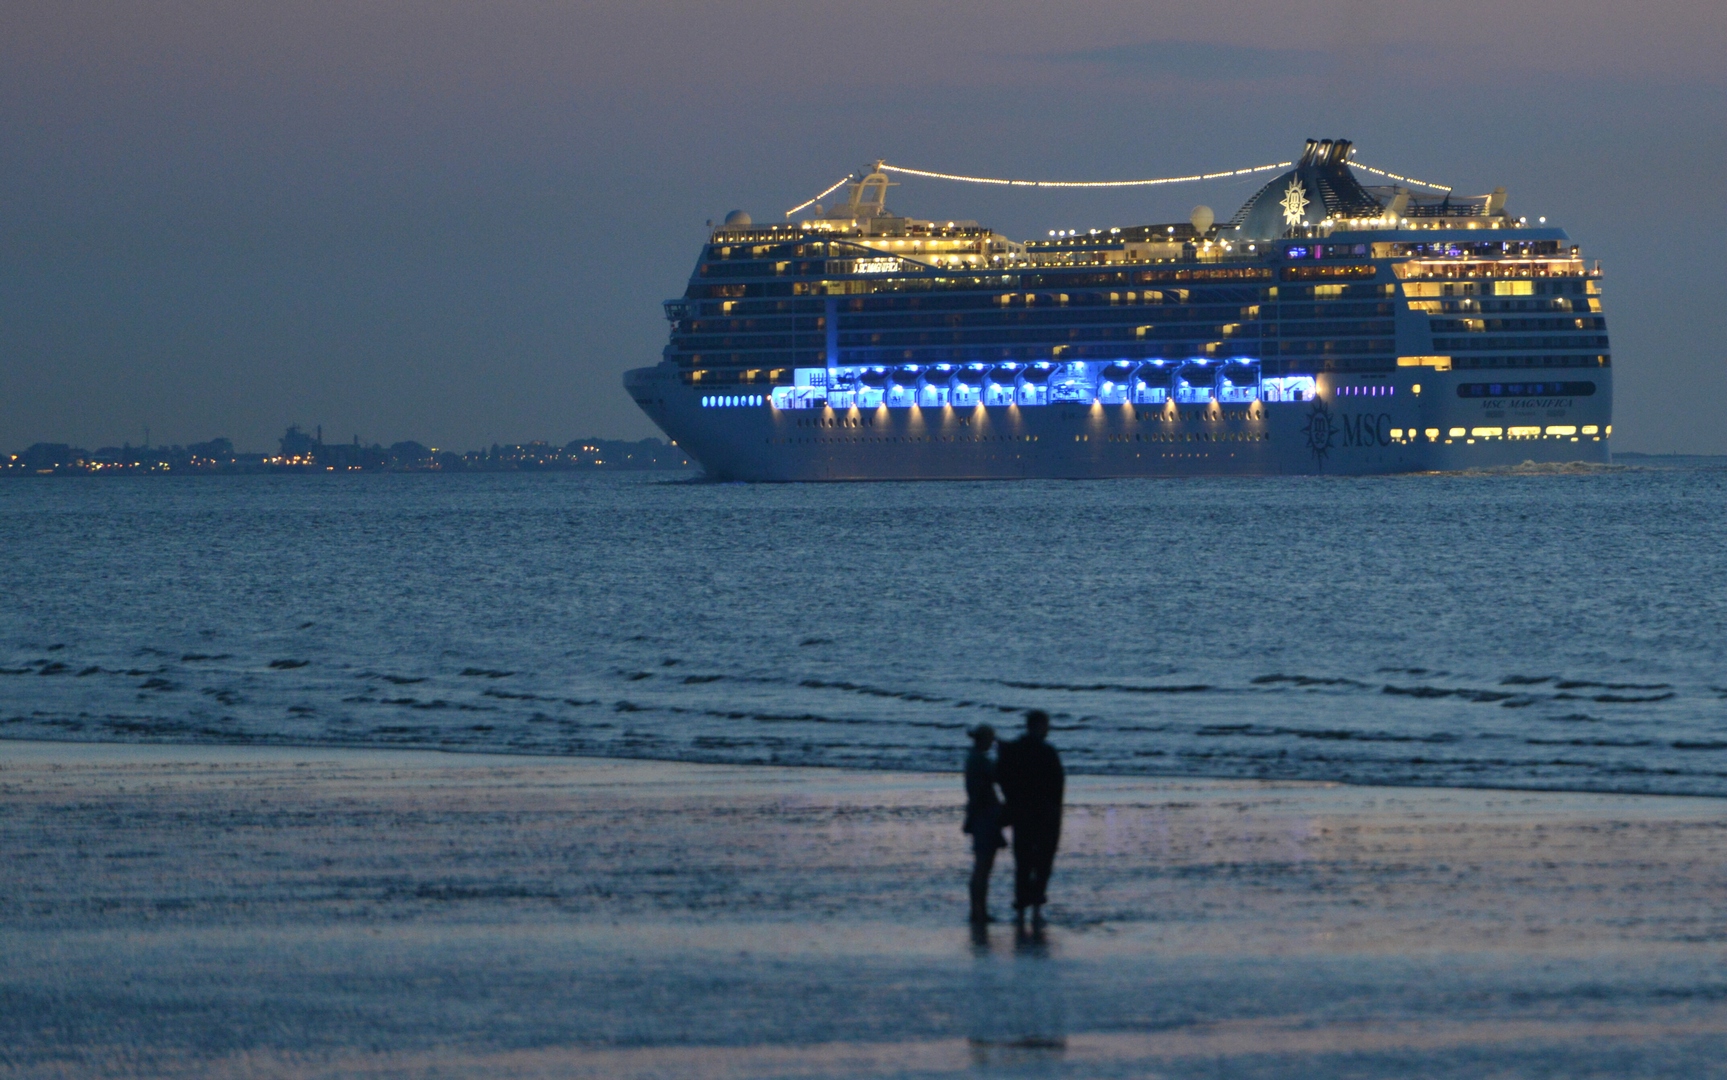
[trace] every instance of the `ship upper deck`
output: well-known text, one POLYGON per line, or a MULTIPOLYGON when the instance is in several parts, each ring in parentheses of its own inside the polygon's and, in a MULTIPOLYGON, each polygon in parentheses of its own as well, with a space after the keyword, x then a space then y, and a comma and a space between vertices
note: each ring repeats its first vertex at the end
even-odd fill
POLYGON ((1362 188, 1346 171, 1346 144, 1311 144, 1300 165, 1271 181, 1226 223, 1201 206, 1184 222, 1052 232, 1022 243, 969 220, 924 220, 890 213, 885 205, 888 180, 879 168, 855 185, 845 205, 795 221, 757 226, 739 211, 711 232, 684 296, 665 304, 673 326, 665 356, 695 380, 783 383, 795 368, 822 365, 1141 360, 1250 359, 1270 373, 1393 370, 1401 354, 1431 354, 1442 340, 1459 352, 1495 350, 1471 363, 1606 366, 1599 277, 1563 230, 1511 214, 1502 188, 1486 196, 1416 195, 1404 188, 1362 188), (1550 317, 1522 319, 1429 317, 1539 310, 1550 317), (1281 222, 1267 225, 1268 207, 1280 208, 1281 222))

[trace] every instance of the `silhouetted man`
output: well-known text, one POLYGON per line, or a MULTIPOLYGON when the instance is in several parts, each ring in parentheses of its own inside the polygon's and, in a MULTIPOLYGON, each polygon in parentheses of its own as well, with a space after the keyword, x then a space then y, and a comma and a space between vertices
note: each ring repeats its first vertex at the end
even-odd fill
POLYGON ((1015 921, 1023 925, 1026 908, 1031 907, 1034 927, 1043 925, 1042 905, 1047 902, 1046 890, 1059 840, 1065 777, 1057 751, 1045 740, 1051 723, 1047 714, 1039 709, 1027 712, 1025 735, 1000 746, 996 776, 1006 802, 1006 819, 1012 828, 1015 865, 1015 921))

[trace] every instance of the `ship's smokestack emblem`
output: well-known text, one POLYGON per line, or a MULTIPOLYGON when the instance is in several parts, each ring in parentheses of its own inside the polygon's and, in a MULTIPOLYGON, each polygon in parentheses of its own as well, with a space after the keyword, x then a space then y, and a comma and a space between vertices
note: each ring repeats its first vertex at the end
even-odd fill
POLYGON ((1302 224, 1305 216, 1305 211, 1310 201, 1299 178, 1292 175, 1281 202, 1285 224, 1293 226, 1302 224))
POLYGON ((1293 169, 1268 183, 1238 211, 1227 227, 1236 239, 1264 240, 1299 234, 1300 230, 1334 220, 1367 219, 1383 216, 1384 204, 1362 186, 1350 171, 1354 148, 1348 139, 1309 140, 1293 169))

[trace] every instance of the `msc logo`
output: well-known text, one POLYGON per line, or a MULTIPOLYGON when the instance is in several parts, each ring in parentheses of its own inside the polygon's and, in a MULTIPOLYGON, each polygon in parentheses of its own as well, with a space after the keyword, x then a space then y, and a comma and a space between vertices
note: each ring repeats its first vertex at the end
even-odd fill
POLYGON ((1342 415, 1340 427, 1345 447, 1356 446, 1366 447, 1377 446, 1389 446, 1392 442, 1390 432, 1391 418, 1389 413, 1342 415))
POLYGON ((1390 413, 1340 413, 1334 415, 1323 399, 1315 398, 1303 429, 1310 452, 1321 465, 1340 439, 1343 447, 1383 447, 1392 445, 1390 413))
POLYGON ((1330 409, 1323 399, 1315 397, 1302 430, 1306 438, 1307 444, 1317 463, 1322 464, 1336 442, 1337 429, 1333 422, 1330 409))

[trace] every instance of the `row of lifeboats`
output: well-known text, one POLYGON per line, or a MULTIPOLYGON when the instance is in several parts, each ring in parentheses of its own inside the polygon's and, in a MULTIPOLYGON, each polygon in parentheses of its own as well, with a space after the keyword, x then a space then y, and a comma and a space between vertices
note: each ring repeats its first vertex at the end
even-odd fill
POLYGON ((1172 399, 1181 402, 1251 402, 1259 399, 1260 365, 1257 360, 1238 359, 1221 362, 1119 360, 1106 362, 1013 362, 921 365, 913 364, 797 369, 793 397, 840 407, 939 407, 945 405, 1043 405, 1060 403, 1159 404, 1172 399))

